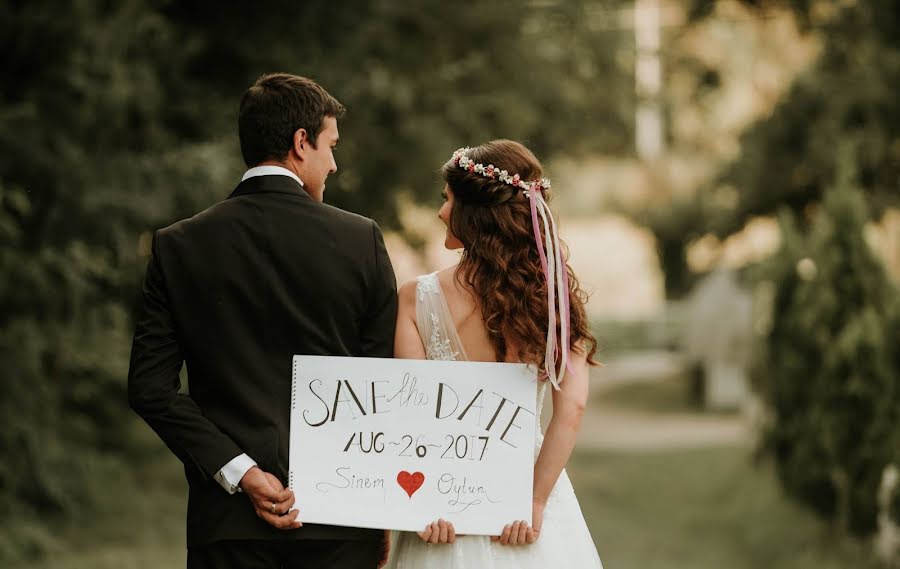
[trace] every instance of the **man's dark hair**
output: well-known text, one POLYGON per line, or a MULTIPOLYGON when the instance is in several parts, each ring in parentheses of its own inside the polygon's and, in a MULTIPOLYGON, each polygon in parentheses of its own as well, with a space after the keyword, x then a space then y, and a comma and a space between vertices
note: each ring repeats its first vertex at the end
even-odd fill
POLYGON ((242 96, 239 113, 239 137, 243 158, 249 168, 268 160, 279 160, 284 158, 292 146, 294 133, 301 128, 306 130, 309 142, 315 148, 318 135, 324 127, 325 117, 341 118, 346 108, 322 87, 308 78, 284 73, 262 75, 242 96))

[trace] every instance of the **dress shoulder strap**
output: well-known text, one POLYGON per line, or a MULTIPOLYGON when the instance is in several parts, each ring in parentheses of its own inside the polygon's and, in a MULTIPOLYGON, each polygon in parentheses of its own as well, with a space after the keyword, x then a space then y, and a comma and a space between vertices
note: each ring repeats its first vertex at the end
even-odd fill
POLYGON ((432 360, 449 360, 464 361, 468 359, 451 315, 440 285, 437 272, 417 277, 416 296, 416 322, 419 333, 426 350, 426 358, 432 360))

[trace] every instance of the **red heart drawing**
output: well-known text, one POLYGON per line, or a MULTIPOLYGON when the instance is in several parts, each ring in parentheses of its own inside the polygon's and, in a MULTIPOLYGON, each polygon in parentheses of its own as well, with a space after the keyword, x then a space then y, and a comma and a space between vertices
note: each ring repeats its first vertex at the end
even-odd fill
POLYGON ((421 487, 424 482, 425 477, 423 473, 417 472, 411 474, 406 471, 400 471, 397 476, 397 482, 406 492, 409 496, 411 498, 414 493, 421 487))

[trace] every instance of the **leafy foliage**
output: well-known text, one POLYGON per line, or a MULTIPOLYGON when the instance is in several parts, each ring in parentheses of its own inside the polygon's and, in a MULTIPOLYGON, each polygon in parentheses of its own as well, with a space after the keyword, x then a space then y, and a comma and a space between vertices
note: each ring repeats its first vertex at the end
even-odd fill
MULTIPOLYGON (((900 4, 889 0, 873 0, 864 2, 832 2, 833 15, 816 27, 824 45, 823 52, 815 65, 800 77, 769 118, 754 125, 743 137, 740 157, 723 174, 719 182, 740 188, 739 200, 734 208, 710 222, 710 228, 722 236, 740 230, 748 218, 775 212, 785 205, 799 214, 807 205, 820 202, 826 190, 837 182, 839 154, 837 148, 852 144, 852 157, 858 173, 858 183, 869 203, 868 214, 877 218, 886 206, 900 204, 900 100, 895 91, 900 79, 900 4)), ((813 15, 808 1, 788 3, 808 26, 813 15)))
MULTIPOLYGON (((838 182, 838 148, 850 146, 860 185, 869 206, 865 213, 877 220, 886 208, 900 206, 900 99, 896 95, 896 85, 900 83, 900 3, 889 0, 845 2, 838 0, 740 0, 742 4, 761 17, 782 16, 785 9, 794 14, 801 30, 821 40, 822 52, 811 67, 799 75, 770 115, 750 126, 741 137, 739 156, 693 196, 673 198, 670 207, 636 217, 656 234, 668 297, 680 297, 688 291, 693 277, 687 267, 685 250, 692 240, 709 233, 724 238, 738 232, 754 217, 772 215, 787 206, 800 220, 799 230, 806 232, 804 209, 821 204, 826 189, 838 182)), ((686 5, 690 26, 718 17, 715 0, 694 0, 686 5)), ((700 82, 696 95, 715 89, 715 77, 728 71, 697 64, 696 73, 709 74, 711 85, 700 82)))
POLYGON ((437 169, 455 147, 501 136, 524 139, 547 158, 555 152, 620 151, 629 145, 631 84, 617 59, 620 32, 591 29, 591 7, 620 5, 624 0, 574 1, 522 9, 522 2, 473 2, 465 7, 439 1, 255 2, 250 25, 246 5, 202 0, 195 2, 74 0, 70 2, 0 2, 0 47, 5 55, 0 78, 0 363, 8 376, 0 416, 0 561, 40 553, 51 541, 39 528, 54 516, 77 516, 97 507, 103 478, 120 472, 127 460, 163 445, 140 438, 147 433, 128 409, 124 392, 134 303, 146 261, 150 232, 224 198, 242 171, 235 128, 239 95, 261 73, 281 70, 314 77, 348 106, 338 159, 341 170, 329 188, 328 201, 395 226, 398 195, 438 201, 437 169))
POLYGON ((209 110, 208 133, 215 136, 232 136, 238 94, 264 70, 281 70, 314 77, 349 108, 340 126, 342 137, 338 157, 339 174, 329 183, 328 202, 378 218, 381 224, 397 226, 396 197, 403 193, 415 200, 437 203, 439 192, 437 170, 456 148, 498 138, 525 140, 541 157, 590 151, 625 152, 630 146, 632 106, 631 71, 618 63, 619 45, 629 38, 623 31, 594 29, 591 9, 622 4, 621 0, 557 2, 525 5, 515 0, 469 2, 464 5, 433 0, 412 3, 393 0, 304 3, 294 18, 285 18, 283 2, 264 0, 255 6, 256 24, 246 26, 244 5, 205 1, 171 4, 165 11, 180 32, 195 38, 203 46, 187 59, 194 90, 209 110))
POLYGON ((789 492, 843 529, 865 535, 875 530, 877 491, 885 465, 900 462, 900 369, 896 355, 896 333, 900 319, 899 296, 864 239, 863 229, 867 214, 863 195, 844 174, 836 187, 826 193, 823 208, 815 218, 808 238, 797 231, 790 213, 782 213, 783 246, 767 268, 775 286, 773 319, 759 376, 773 414, 773 421, 767 436, 767 448, 776 460, 781 481, 789 492))

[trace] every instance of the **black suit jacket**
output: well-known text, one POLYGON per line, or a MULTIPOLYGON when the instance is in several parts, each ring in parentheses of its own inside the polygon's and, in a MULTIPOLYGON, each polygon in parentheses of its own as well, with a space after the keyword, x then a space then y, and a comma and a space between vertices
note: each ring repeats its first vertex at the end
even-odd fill
POLYGON ((293 178, 278 175, 253 177, 241 183, 226 201, 155 233, 143 290, 143 305, 136 323, 128 382, 129 402, 184 464, 189 486, 187 525, 189 547, 226 539, 380 539, 381 531, 310 525, 291 531, 275 530, 256 517, 248 497, 240 493, 229 495, 214 479, 214 475, 235 456, 245 452, 264 469, 287 481, 292 355, 297 354, 347 356, 391 357, 397 307, 396 280, 378 227, 375 221, 314 201, 293 178), (179 372, 184 361, 188 368, 189 394, 180 393, 179 372))

